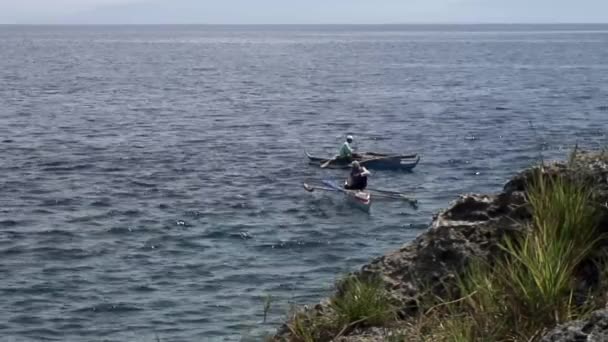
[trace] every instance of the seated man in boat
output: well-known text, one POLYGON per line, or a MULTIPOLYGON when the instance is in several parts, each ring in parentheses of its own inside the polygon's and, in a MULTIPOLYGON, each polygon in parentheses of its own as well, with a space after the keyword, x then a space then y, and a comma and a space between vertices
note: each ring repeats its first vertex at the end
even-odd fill
POLYGON ((353 141, 353 136, 349 134, 346 138, 346 140, 342 145, 339 151, 339 154, 337 158, 338 159, 344 160, 349 162, 353 160, 354 158, 358 158, 359 156, 358 154, 354 153, 354 149, 351 146, 351 145, 353 141))
POLYGON ((352 162, 352 167, 350 175, 345 184, 344 188, 350 190, 364 190, 367 186, 367 178, 371 173, 357 161, 352 162))

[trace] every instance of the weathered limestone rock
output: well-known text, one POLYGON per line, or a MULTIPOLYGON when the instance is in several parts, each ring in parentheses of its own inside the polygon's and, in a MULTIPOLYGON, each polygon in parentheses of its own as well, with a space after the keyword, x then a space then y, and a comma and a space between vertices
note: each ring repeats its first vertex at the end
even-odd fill
POLYGON ((570 322, 557 327, 544 336, 541 341, 544 342, 604 342, 608 341, 608 310, 600 310, 593 313, 589 319, 570 322))

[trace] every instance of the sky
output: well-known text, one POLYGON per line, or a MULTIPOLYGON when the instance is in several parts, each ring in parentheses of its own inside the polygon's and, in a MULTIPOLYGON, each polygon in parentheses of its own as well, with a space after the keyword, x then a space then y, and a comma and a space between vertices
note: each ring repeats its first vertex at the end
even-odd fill
POLYGON ((608 0, 0 0, 0 24, 279 24, 321 24, 446 23, 608 23, 608 0))

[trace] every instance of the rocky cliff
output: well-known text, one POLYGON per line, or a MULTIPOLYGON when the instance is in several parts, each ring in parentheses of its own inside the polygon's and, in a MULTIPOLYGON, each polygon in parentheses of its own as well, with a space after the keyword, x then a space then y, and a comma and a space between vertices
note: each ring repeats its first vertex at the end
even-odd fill
MULTIPOLYGON (((414 240, 406 244, 402 248, 373 260, 353 275, 363 278, 376 277, 382 280, 393 302, 397 303, 399 316, 403 319, 425 310, 423 297, 430 295, 445 297, 455 290, 456 278, 475 257, 491 263, 502 251, 498 244, 506 235, 522 233, 530 226, 526 224, 531 218, 531 210, 526 201, 526 187, 538 166, 523 171, 508 181, 500 193, 489 195, 472 194, 462 195, 447 208, 435 215, 429 228, 414 240)), ((547 163, 541 169, 546 175, 553 176, 575 177, 593 186, 598 204, 605 207, 608 200, 608 156, 603 153, 577 153, 568 161, 547 163)), ((556 329, 544 337, 543 341, 608 341, 608 327, 605 311, 590 316, 589 321, 576 322, 556 329)), ((340 341, 385 341, 386 330, 370 327, 342 331, 340 341)), ((584 286, 591 286, 589 279, 597 278, 598 269, 591 267, 583 271, 584 286)), ((288 341, 292 338, 289 329, 284 325, 275 337, 276 341, 288 341)), ((311 309, 315 315, 323 315, 328 311, 327 300, 311 309)), ((608 231, 608 219, 602 219, 600 230, 604 232, 608 231)))

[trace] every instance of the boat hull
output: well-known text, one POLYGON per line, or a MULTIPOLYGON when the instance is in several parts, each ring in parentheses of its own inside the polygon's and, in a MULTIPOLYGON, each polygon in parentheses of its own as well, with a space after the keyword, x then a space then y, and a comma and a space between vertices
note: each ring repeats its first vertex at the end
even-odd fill
POLYGON ((313 185, 317 181, 312 180, 303 183, 304 189, 309 192, 312 192, 316 190, 343 193, 347 201, 368 212, 371 205, 371 201, 374 197, 374 201, 383 200, 391 200, 404 201, 410 204, 411 208, 418 209, 418 201, 414 198, 404 193, 393 191, 367 188, 365 191, 358 191, 343 189, 345 188, 339 186, 339 182, 332 180, 323 180, 319 183, 323 185, 313 185))
MULTIPOLYGON (((359 161, 361 165, 369 169, 378 170, 393 170, 410 171, 416 167, 420 160, 420 156, 416 155, 403 155, 405 156, 397 155, 393 156, 373 154, 363 154, 361 157, 352 159, 359 161)), ((351 163, 345 160, 338 159, 331 162, 326 168, 337 169, 348 169, 351 167, 351 163)), ((327 162, 330 159, 326 158, 316 157, 311 155, 307 152, 306 154, 311 165, 319 166, 327 162)))
POLYGON ((357 207, 357 208, 366 212, 369 212, 371 207, 371 193, 364 191, 349 191, 345 195, 345 199, 351 205, 357 207))
POLYGON ((344 189, 335 182, 326 180, 322 182, 327 186, 334 189, 339 192, 343 193, 345 198, 346 202, 355 207, 366 212, 369 212, 371 207, 372 202, 371 193, 367 191, 351 190, 344 189))

